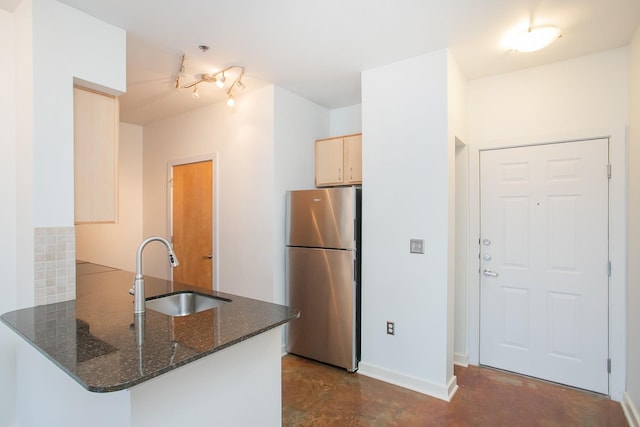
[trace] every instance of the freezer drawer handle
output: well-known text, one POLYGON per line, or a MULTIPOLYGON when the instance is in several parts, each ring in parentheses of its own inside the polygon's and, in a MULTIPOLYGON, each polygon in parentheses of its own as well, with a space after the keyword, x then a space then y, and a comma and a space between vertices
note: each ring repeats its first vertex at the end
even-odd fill
POLYGON ((494 277, 498 277, 499 274, 498 273, 488 269, 485 269, 483 272, 483 273, 485 276, 494 277))

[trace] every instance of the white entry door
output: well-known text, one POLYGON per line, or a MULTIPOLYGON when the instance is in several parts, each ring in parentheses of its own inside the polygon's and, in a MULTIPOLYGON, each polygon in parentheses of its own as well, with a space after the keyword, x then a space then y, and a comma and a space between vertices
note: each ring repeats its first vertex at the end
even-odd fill
POLYGON ((480 273, 481 278, 480 363, 486 365, 602 393, 608 393, 608 139, 573 142, 486 151, 480 153, 481 202, 480 273))

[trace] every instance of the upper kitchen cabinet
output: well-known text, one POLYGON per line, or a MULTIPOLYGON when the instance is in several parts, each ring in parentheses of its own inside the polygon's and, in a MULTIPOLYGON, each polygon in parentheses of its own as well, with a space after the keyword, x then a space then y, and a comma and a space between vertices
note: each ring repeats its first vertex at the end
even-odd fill
POLYGON ((75 223, 112 223, 117 221, 118 177, 117 171, 119 115, 119 98, 78 87, 74 87, 74 161, 75 173, 74 178, 75 186, 74 190, 75 198, 75 223))
POLYGON ((347 185, 358 184, 362 184, 362 138, 361 134, 360 134, 316 140, 315 145, 315 157, 316 187, 347 185))

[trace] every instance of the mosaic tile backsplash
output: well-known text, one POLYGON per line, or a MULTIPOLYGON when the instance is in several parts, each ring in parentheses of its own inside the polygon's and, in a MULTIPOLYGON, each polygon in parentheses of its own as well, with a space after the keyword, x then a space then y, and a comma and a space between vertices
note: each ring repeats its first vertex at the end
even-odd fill
POLYGON ((75 227, 43 227, 34 229, 35 293, 35 305, 40 305, 66 301, 75 299, 76 287, 75 227))

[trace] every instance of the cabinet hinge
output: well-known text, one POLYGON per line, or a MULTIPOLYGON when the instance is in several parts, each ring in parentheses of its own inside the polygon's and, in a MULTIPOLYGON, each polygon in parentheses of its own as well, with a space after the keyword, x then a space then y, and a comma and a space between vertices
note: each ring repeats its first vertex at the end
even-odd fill
POLYGON ((607 176, 610 180, 612 175, 611 168, 611 164, 607 164, 607 176))
POLYGON ((611 261, 608 261, 607 270, 608 275, 610 278, 612 271, 611 261))
POLYGON ((609 357, 607 360, 607 372, 610 373, 611 373, 611 360, 609 357))

